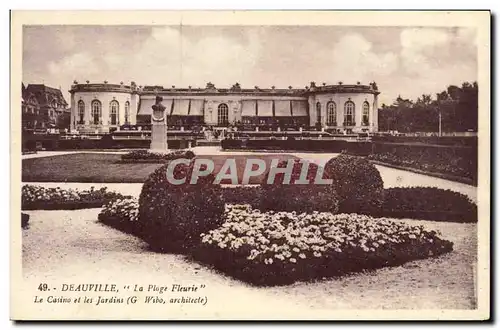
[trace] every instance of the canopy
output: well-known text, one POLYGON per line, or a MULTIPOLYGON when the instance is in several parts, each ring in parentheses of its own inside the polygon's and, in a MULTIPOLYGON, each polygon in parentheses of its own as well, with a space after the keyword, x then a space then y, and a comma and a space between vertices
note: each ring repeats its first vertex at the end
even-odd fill
POLYGON ((258 116, 261 117, 272 117, 273 115, 272 107, 273 103, 273 101, 271 100, 258 100, 258 116))
POLYGON ((292 101, 292 113, 293 117, 300 117, 307 116, 307 101, 292 101))
POLYGON ((256 114, 256 101, 254 100, 243 100, 242 103, 242 116, 247 116, 254 117, 256 114))
MULTIPOLYGON (((138 115, 152 115, 152 107, 155 103, 155 99, 141 99, 140 102, 139 108, 138 115)), ((162 103, 165 107, 165 113, 166 115, 170 114, 171 104, 172 104, 172 100, 166 99, 168 100, 163 100, 162 103)))
POLYGON ((276 101, 274 102, 275 106, 275 116, 278 117, 288 117, 292 116, 291 111, 290 105, 290 101, 276 101))
POLYGON ((203 116, 203 114, 204 100, 197 99, 195 100, 191 100, 190 108, 189 111, 189 115, 194 116, 203 116))
POLYGON ((171 115, 188 115, 189 105, 189 101, 191 100, 185 99, 175 99, 174 102, 174 107, 173 111, 171 115))

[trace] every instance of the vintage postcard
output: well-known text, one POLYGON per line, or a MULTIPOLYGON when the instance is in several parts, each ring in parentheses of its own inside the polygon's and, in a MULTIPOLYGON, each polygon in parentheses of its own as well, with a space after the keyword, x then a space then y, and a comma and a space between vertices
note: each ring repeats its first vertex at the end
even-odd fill
POLYGON ((208 11, 12 11, 11 16, 11 291, 11 320, 486 320, 490 319, 490 11, 208 11))

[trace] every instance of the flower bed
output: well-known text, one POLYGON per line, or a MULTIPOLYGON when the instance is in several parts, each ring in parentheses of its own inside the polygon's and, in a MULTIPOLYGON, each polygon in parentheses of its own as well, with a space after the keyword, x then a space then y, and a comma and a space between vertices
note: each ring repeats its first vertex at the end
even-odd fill
POLYGON ((140 229, 138 220, 139 214, 139 203, 137 198, 128 197, 113 200, 104 205, 98 216, 98 220, 102 223, 124 232, 138 236, 140 236, 140 229))
POLYGON ((451 190, 446 190, 433 187, 402 187, 385 189, 385 199, 381 212, 374 215, 399 218, 407 218, 439 221, 460 222, 477 222, 478 218, 477 209, 477 205, 465 195, 451 190))
POLYGON ((187 150, 179 150, 171 152, 167 154, 153 152, 149 150, 135 150, 121 156, 121 161, 129 163, 163 163, 166 161, 183 158, 190 159, 194 158, 195 156, 194 152, 187 150))
POLYGON ((119 193, 107 191, 106 187, 96 190, 92 186, 90 190, 64 189, 59 187, 53 188, 48 188, 31 185, 23 185, 21 195, 21 206, 22 210, 67 210, 89 208, 96 208, 101 207, 110 200, 126 197, 119 193))
POLYGON ((226 205, 225 214, 225 223, 220 227, 202 235, 202 244, 192 252, 194 259, 210 265, 234 277, 256 285, 283 285, 302 280, 311 280, 343 275, 348 273, 402 264, 411 260, 422 259, 452 251, 453 243, 439 238, 437 232, 424 230, 422 226, 410 226, 403 223, 384 219, 375 219, 365 215, 320 213, 302 214, 282 212, 261 213, 247 205, 226 205))

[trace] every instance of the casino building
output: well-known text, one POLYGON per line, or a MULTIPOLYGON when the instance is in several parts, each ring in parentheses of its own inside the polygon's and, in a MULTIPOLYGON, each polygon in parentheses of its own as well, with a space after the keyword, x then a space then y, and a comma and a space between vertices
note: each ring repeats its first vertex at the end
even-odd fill
POLYGON ((222 128, 231 126, 243 131, 274 130, 319 130, 338 133, 347 133, 376 132, 378 128, 377 112, 379 92, 376 83, 348 85, 341 84, 317 86, 313 81, 307 87, 300 89, 290 87, 286 89, 270 88, 243 88, 237 83, 229 88, 217 88, 213 83, 207 83, 205 88, 186 88, 155 86, 138 86, 134 81, 128 85, 124 84, 96 83, 79 83, 75 80, 70 90, 71 98, 71 131, 83 133, 106 133, 130 127, 140 127, 147 130, 151 123, 152 106, 157 95, 162 96, 170 129, 189 130, 196 126, 222 128))

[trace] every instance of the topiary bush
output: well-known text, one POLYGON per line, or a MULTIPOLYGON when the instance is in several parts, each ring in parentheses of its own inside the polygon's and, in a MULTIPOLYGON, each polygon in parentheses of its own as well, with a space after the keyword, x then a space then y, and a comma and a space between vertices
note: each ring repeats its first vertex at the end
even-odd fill
MULTIPOLYGON (((319 168, 316 164, 306 162, 302 164, 300 159, 295 159, 291 177, 290 184, 284 184, 284 174, 280 173, 275 176, 275 180, 271 183, 267 183, 271 171, 268 171, 262 184, 262 188, 260 209, 264 211, 270 210, 281 211, 293 211, 310 213, 314 211, 321 211, 337 213, 339 206, 338 195, 334 186, 327 184, 316 184, 315 179, 319 168), (309 184, 295 184, 300 177, 303 166, 308 166, 308 170, 306 178, 309 184)), ((278 167, 286 167, 288 161, 282 161, 278 163, 278 167)))
POLYGON ((173 175, 175 179, 186 178, 185 183, 178 185, 172 184, 167 178, 167 164, 157 169, 148 177, 143 186, 139 199, 139 217, 140 235, 153 249, 161 251, 181 252, 186 251, 199 243, 201 233, 218 227, 223 222, 224 202, 220 185, 213 184, 215 176, 211 175, 199 178, 197 184, 190 184, 195 159, 191 159, 189 165, 183 164, 176 165, 173 175))
POLYGON ((251 206, 256 209, 260 208, 261 196, 262 190, 260 186, 231 186, 223 188, 223 196, 225 204, 247 204, 251 206))
POLYGON ((465 223, 465 222, 474 223, 478 221, 477 206, 468 196, 451 190, 447 190, 433 187, 398 187, 396 188, 390 188, 385 190, 385 200, 382 209, 378 215, 387 217, 420 219, 424 220, 458 222, 465 223))
POLYGON ((383 181, 379 172, 374 165, 370 163, 366 158, 342 154, 331 159, 325 164, 325 176, 333 180, 333 184, 339 196, 339 212, 344 213, 352 213, 369 214, 379 211, 383 204, 384 198, 384 192, 383 181))

